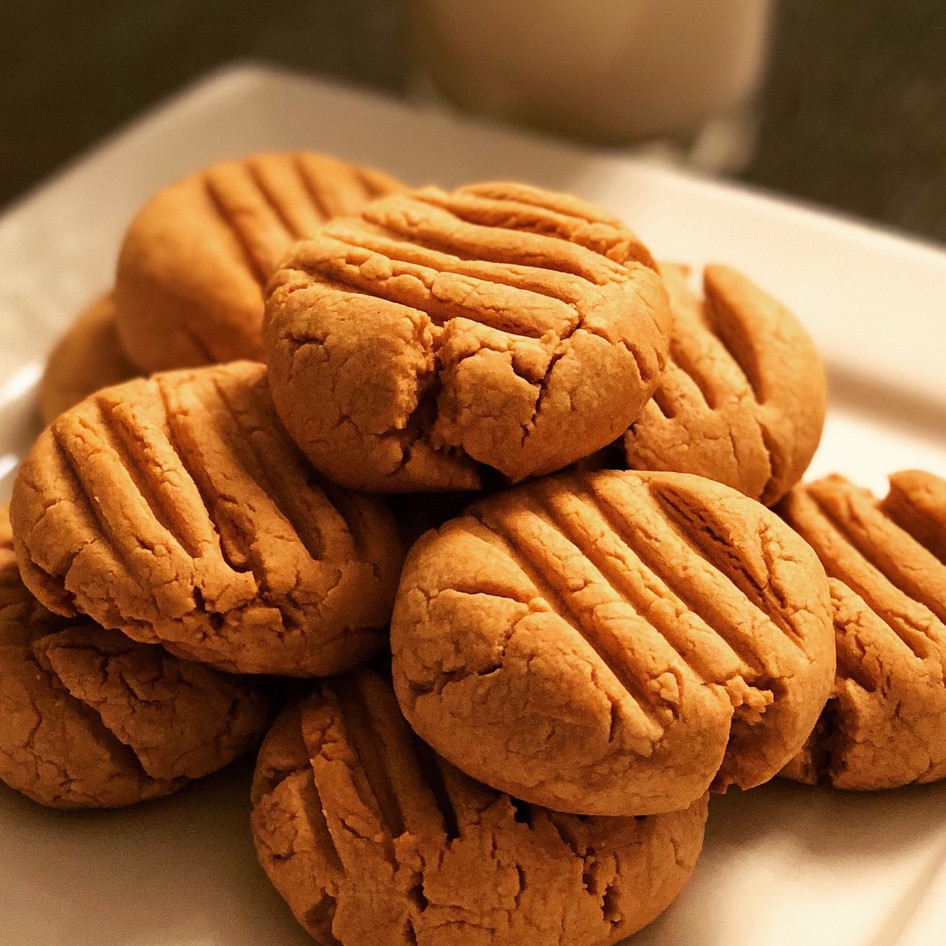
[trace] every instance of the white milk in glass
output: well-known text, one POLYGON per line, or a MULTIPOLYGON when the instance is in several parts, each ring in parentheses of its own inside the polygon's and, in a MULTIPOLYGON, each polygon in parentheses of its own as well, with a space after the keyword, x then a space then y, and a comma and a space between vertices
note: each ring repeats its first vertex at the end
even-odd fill
POLYGON ((693 142, 707 122, 730 118, 749 110, 764 74, 772 14, 772 0, 411 0, 411 25, 418 66, 443 96, 465 110, 579 139, 606 144, 626 144, 661 138, 693 142))

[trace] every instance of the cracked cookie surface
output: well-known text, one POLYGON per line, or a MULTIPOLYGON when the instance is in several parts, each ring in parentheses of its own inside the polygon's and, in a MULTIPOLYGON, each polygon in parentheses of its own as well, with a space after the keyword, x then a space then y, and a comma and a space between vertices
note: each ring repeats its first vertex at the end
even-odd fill
POLYGON ((131 222, 120 249, 114 290, 118 332, 131 360, 145 373, 245 358, 262 359, 260 331, 263 317, 263 287, 292 242, 307 236, 335 215, 355 213, 365 202, 400 189, 400 184, 382 172, 311 152, 261 153, 242 159, 217 163, 155 193, 131 222))
POLYGON ((650 922, 672 902, 690 876, 702 845, 707 806, 705 795, 684 811, 639 818, 582 818, 528 805, 471 780, 420 742, 403 720, 389 681, 372 670, 321 682, 318 692, 281 715, 260 750, 252 793, 252 830, 261 864, 304 928, 323 946, 600 946, 615 943, 650 922))
POLYGON ((632 469, 696 473, 720 481, 768 505, 774 504, 802 477, 820 441, 827 403, 826 379, 821 359, 808 333, 785 307, 733 268, 717 265, 707 266, 703 275, 703 301, 689 289, 685 267, 661 264, 660 270, 670 295, 673 326, 668 363, 656 392, 621 440, 626 465, 632 469))
POLYGON ((339 218, 324 226, 315 238, 296 244, 269 285, 264 333, 274 399, 287 429, 316 466, 338 481, 356 488, 382 492, 478 488, 484 466, 513 481, 559 469, 614 441, 638 414, 658 383, 669 343, 670 317, 667 295, 648 251, 622 222, 575 198, 514 184, 482 184, 447 193, 431 187, 374 201, 356 217, 339 218))
POLYGON ((765 506, 721 484, 691 474, 612 472, 547 477, 473 504, 465 515, 422 537, 411 549, 401 579, 391 627, 394 684, 405 715, 421 737, 468 774, 513 795, 559 810, 598 814, 641 814, 684 807, 708 788, 750 787, 771 778, 802 746, 824 705, 834 676, 834 648, 826 574, 811 549, 765 506))
POLYGON ((238 362, 158 374, 101 391, 62 415, 39 437, 16 477, 10 506, 18 559, 24 582, 50 610, 67 616, 81 612, 140 641, 163 644, 174 653, 231 671, 299 676, 327 674, 350 669, 383 647, 403 552, 393 516, 380 499, 352 493, 325 480, 305 460, 282 429, 271 403, 264 364, 238 362))
POLYGON ((838 474, 795 488, 777 510, 817 551, 831 579, 838 662, 834 689, 810 740, 782 773, 801 782, 830 784, 840 788, 870 790, 935 781, 946 777, 946 480, 924 471, 910 470, 891 475, 888 495, 882 500, 838 474))
POLYGON ((60 808, 91 808, 123 806, 170 794, 191 780, 213 773, 258 743, 271 720, 271 700, 261 683, 175 657, 156 645, 138 643, 80 617, 71 620, 51 613, 34 598, 20 580, 5 508, 0 514, 0 780, 43 805, 60 808))

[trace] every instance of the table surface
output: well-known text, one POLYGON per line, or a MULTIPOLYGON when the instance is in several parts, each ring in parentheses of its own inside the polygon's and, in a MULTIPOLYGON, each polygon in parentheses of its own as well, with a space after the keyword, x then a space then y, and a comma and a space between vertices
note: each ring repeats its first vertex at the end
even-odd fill
MULTIPOLYGON (((232 61, 249 59, 405 95, 413 73, 406 26, 406 0, 273 0, 265 5, 241 0, 155 0, 148 4, 130 4, 120 0, 97 0, 92 4, 6 0, 0 7, 0 35, 5 38, 0 81, 0 208, 11 203, 99 140, 204 73, 232 61)), ((730 175, 738 180, 942 243, 946 242, 946 5, 940 0, 859 0, 855 15, 850 0, 778 0, 772 57, 760 104, 756 144, 750 160, 730 175)))

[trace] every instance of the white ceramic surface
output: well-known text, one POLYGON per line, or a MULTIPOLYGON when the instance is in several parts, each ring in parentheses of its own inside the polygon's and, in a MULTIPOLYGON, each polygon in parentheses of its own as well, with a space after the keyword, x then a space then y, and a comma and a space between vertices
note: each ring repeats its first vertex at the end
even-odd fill
MULTIPOLYGON (((263 150, 306 147, 378 165, 412 183, 454 184, 492 178, 518 178, 578 193, 625 217, 660 257, 698 265, 711 260, 737 265, 789 305, 810 329, 829 365, 833 404, 811 475, 837 470, 880 492, 888 472, 914 465, 946 476, 946 383, 941 368, 946 330, 946 251, 758 193, 694 177, 654 163, 551 143, 347 89, 244 65, 215 75, 96 149, 0 217, 0 490, 6 496, 14 466, 36 429, 32 413, 33 388, 50 346, 80 306, 109 285, 121 233, 135 210, 154 189, 217 159, 263 150)), ((777 783, 750 792, 713 798, 705 851, 687 891, 660 920, 632 940, 640 946, 941 946, 946 937, 946 784, 868 795, 852 795, 777 783)), ((246 820, 249 769, 246 763, 164 801, 120 812, 67 814, 46 811, 0 786, 0 944, 10 946, 230 946, 309 943, 255 863, 246 820)))

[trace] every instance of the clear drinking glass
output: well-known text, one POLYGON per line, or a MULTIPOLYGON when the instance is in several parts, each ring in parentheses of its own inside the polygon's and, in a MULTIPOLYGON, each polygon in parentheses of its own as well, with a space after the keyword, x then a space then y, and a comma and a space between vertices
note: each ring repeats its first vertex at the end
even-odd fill
POLYGON ((753 104, 765 71, 774 0, 409 0, 414 53, 420 73, 441 96, 464 110, 568 137, 606 145, 624 145, 659 142, 686 151, 696 164, 738 164, 750 144, 753 104), (727 132, 732 137, 727 150, 724 139, 727 132))

